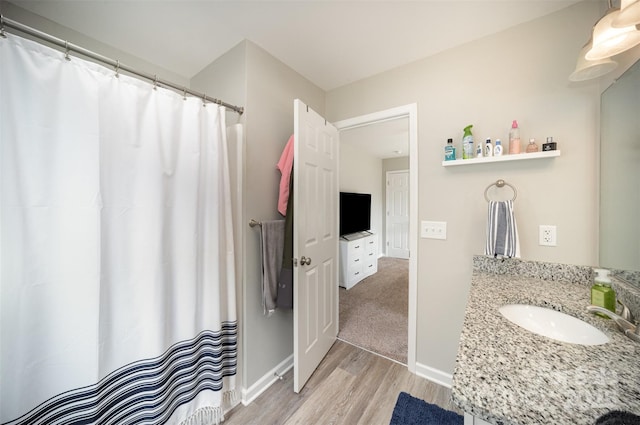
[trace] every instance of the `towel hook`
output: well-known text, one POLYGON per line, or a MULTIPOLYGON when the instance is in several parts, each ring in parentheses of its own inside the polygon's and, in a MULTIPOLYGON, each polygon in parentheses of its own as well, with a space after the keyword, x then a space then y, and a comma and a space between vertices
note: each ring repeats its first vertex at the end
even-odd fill
POLYGON ((487 186, 484 192, 484 196, 487 202, 491 202, 487 195, 488 191, 491 187, 495 185, 496 187, 501 188, 505 186, 505 185, 510 187, 513 190, 514 194, 512 200, 514 202, 517 196, 517 191, 515 187, 504 180, 502 179, 498 179, 497 181, 487 186))

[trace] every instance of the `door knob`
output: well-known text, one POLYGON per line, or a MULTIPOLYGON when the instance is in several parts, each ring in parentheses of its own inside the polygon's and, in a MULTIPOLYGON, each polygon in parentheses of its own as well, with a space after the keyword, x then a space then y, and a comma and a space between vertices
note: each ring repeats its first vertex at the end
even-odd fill
POLYGON ((302 256, 300 260, 300 264, 303 265, 310 265, 312 260, 311 259, 304 256, 302 256))

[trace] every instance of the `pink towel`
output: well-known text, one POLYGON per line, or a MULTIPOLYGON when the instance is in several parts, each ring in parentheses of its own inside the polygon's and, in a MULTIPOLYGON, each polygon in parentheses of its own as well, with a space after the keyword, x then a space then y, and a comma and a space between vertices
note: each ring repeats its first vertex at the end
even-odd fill
POLYGON ((292 170, 294 155, 294 135, 291 135, 283 151, 277 166, 281 173, 282 174, 280 182, 279 190, 278 211, 284 216, 286 215, 287 205, 289 197, 289 191, 290 177, 292 170))

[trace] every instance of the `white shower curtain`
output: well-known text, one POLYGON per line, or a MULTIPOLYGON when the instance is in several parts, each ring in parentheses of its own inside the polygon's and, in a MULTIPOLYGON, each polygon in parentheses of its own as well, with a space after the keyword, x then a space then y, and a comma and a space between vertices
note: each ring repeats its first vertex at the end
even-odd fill
POLYGON ((224 108, 166 90, 77 58, 66 60, 63 53, 10 34, 0 40, 0 268, 1 297, 0 422, 4 424, 207 424, 221 421, 223 403, 233 398, 237 340, 234 261, 224 108))

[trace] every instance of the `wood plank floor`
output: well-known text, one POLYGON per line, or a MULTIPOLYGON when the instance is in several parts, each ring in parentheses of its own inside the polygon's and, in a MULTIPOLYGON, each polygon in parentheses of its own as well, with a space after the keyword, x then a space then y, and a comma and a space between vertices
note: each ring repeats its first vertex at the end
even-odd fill
POLYGON ((281 380, 275 383, 248 406, 238 406, 225 415, 225 425, 288 425, 292 424, 317 425, 323 424, 346 425, 364 424, 371 425, 388 425, 399 393, 403 391, 446 409, 462 413, 457 407, 450 402, 450 389, 411 374, 405 366, 342 341, 338 340, 299 394, 293 393, 293 375, 291 370, 281 380))

